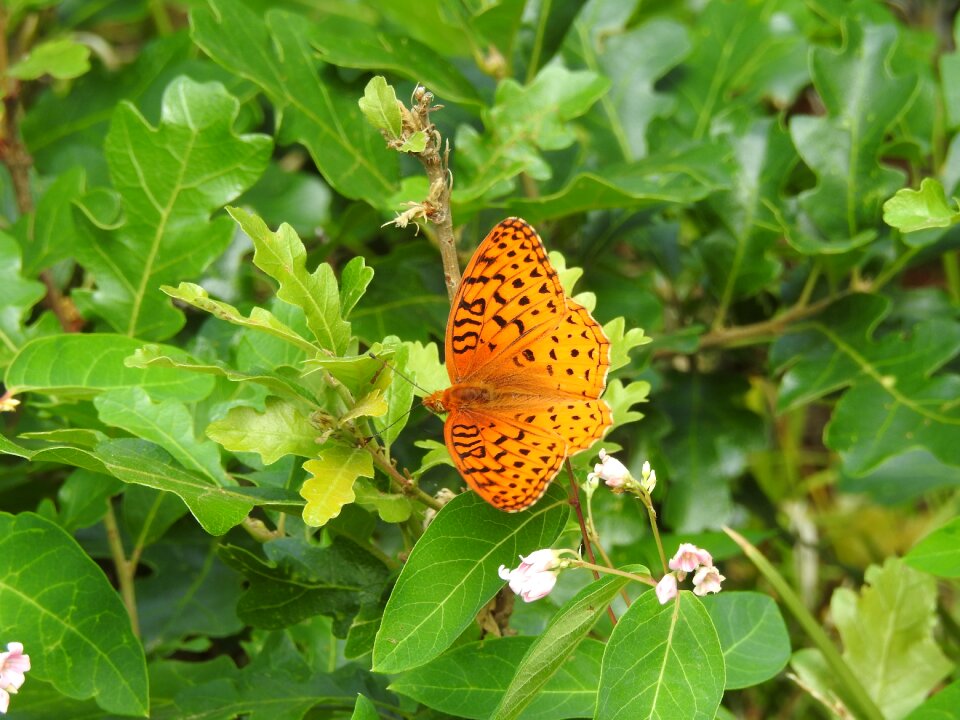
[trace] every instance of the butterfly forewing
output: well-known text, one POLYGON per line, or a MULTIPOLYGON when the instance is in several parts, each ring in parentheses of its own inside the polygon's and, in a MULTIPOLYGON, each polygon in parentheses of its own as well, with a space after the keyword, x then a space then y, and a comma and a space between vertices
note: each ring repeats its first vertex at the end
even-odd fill
POLYGON ((446 359, 451 382, 464 382, 480 369, 502 357, 516 353, 519 341, 538 336, 544 328, 552 326, 564 312, 563 292, 555 271, 550 264, 540 238, 530 225, 520 219, 510 218, 498 224, 482 242, 465 270, 451 309, 446 337, 446 359))

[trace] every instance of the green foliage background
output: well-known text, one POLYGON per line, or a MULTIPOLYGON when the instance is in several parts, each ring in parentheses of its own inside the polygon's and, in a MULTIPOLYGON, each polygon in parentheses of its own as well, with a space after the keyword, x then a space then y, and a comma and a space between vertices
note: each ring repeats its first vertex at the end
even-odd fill
MULTIPOLYGON (((0 420, 0 643, 24 641, 34 666, 13 706, 17 717, 600 717, 833 717, 832 702, 859 717, 920 718, 957 710, 960 442, 960 230, 960 53, 960 26, 950 3, 849 0, 712 0, 688 3, 548 0, 348 2, 5 0, 0 75, 5 94, 0 181, 0 358, 5 392, 22 404, 0 420), (578 547, 562 480, 530 512, 505 516, 468 494, 455 498, 423 532, 433 492, 461 484, 418 397, 447 384, 439 352, 448 310, 435 228, 384 227, 406 203, 425 200, 430 185, 413 157, 425 136, 394 150, 368 119, 398 124, 387 85, 367 82, 384 75, 402 102, 422 83, 443 107, 430 115, 451 150, 453 220, 463 258, 503 216, 519 215, 538 226, 568 291, 590 307, 613 341, 613 374, 606 391, 617 425, 603 443, 635 472, 649 459, 661 480, 654 496, 668 553, 684 540, 710 549, 727 578, 724 592, 703 603, 685 592, 676 615, 638 585, 570 570, 547 600, 504 609, 496 568, 540 547, 578 547), (768 562, 732 542, 720 529, 730 525, 759 546, 768 562), (494 638, 507 616, 518 637, 494 638)), ((617 566, 660 567, 643 506, 600 489, 592 504, 600 539, 617 566)), ((581 481, 596 457, 592 451, 573 462, 581 481)))

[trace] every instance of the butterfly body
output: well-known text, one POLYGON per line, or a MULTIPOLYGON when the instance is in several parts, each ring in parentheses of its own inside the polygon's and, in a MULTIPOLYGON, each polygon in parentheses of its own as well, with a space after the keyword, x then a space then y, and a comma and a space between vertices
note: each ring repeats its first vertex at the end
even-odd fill
POLYGON ((598 323, 583 306, 566 296, 536 232, 525 221, 511 217, 497 225, 481 243, 467 267, 451 308, 446 340, 446 363, 452 386, 426 397, 422 403, 433 412, 447 414, 444 437, 452 459, 469 486, 495 507, 511 512, 527 508, 539 499, 567 456, 589 447, 612 423, 609 408, 599 397, 604 388, 609 360, 609 343, 598 323))

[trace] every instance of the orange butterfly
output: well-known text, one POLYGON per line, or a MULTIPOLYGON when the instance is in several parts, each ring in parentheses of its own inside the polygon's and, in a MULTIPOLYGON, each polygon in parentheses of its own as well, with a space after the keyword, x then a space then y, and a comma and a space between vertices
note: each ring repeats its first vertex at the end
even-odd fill
POLYGON ((609 341, 586 308, 565 295, 536 230, 520 218, 508 218, 492 229, 476 251, 462 277, 448 320, 445 348, 446 361, 451 387, 427 396, 422 403, 434 413, 448 413, 444 428, 445 441, 454 463, 468 485, 491 505, 511 513, 525 509, 540 499, 566 457, 589 447, 612 423, 609 406, 599 397, 604 390, 609 363, 609 341))

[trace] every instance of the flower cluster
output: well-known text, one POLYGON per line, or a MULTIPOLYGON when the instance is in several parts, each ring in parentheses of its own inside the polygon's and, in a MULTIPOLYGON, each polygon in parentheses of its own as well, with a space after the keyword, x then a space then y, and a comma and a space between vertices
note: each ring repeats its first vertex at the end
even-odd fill
POLYGON ((652 493, 656 485, 656 473, 651 468, 649 462, 644 463, 641 472, 641 481, 634 479, 626 467, 602 448, 599 453, 600 463, 596 464, 592 473, 588 474, 588 481, 603 480, 607 486, 617 493, 628 492, 635 492, 639 489, 648 495, 652 493))
POLYGON ((710 553, 690 543, 682 543, 673 557, 668 563, 669 568, 673 571, 665 575, 657 585, 655 591, 658 599, 662 605, 678 595, 678 582, 683 581, 688 573, 693 573, 694 594, 701 596, 711 593, 718 593, 721 589, 721 582, 726 579, 713 564, 713 560, 710 553))
POLYGON ((504 580, 508 581, 512 591, 521 596, 525 602, 531 602, 542 598, 549 594, 556 583, 558 573, 562 566, 560 555, 557 551, 550 549, 540 549, 525 557, 521 556, 521 564, 515 569, 511 570, 502 564, 499 569, 499 576, 504 580))
POLYGON ((23 654, 23 645, 18 642, 7 643, 7 651, 0 653, 0 714, 4 714, 8 711, 11 694, 16 694, 24 682, 26 673, 31 668, 29 655, 23 654))

